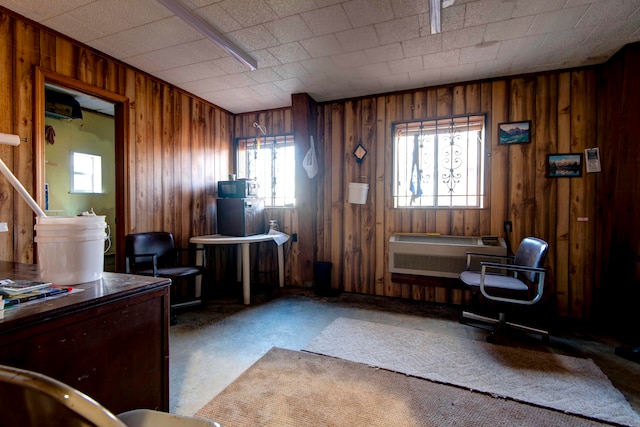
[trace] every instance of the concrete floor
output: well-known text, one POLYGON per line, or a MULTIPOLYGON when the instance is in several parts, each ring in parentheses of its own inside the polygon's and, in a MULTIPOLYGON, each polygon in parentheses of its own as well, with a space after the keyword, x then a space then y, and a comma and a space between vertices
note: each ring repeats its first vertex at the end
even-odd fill
MULTIPOLYGON (((190 308, 177 313, 178 323, 170 328, 170 412, 183 415, 192 415, 233 381, 273 346, 299 351, 336 318, 343 317, 430 331, 483 341, 487 333, 479 328, 458 323, 460 307, 383 297, 376 297, 344 293, 337 298, 316 297, 310 289, 290 288, 279 289, 263 285, 263 289, 252 289, 252 305, 242 306, 240 295, 216 297, 203 306, 190 308)), ((501 336, 497 345, 508 345, 592 359, 626 397, 636 411, 640 411, 640 364, 623 359, 614 354, 615 347, 621 344, 620 340, 599 333, 570 331, 554 333, 546 346, 539 338, 518 333, 501 336)))

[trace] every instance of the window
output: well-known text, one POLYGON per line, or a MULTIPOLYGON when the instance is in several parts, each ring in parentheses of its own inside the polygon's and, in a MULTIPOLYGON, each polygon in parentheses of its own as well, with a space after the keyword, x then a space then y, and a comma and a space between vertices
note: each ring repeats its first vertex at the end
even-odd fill
POLYGON ((419 208, 459 207, 481 208, 483 203, 484 179, 484 137, 485 115, 469 116, 438 119, 393 124, 393 191, 394 207, 419 208))
POLYGON ((237 173, 238 177, 244 177, 256 180, 258 187, 258 196, 263 198, 267 207, 295 207, 295 151, 293 135, 278 135, 276 136, 265 136, 253 138, 244 138, 236 139, 236 144, 238 155, 238 164, 237 173))
POLYGON ((102 193, 102 173, 101 156, 75 152, 71 152, 71 193, 102 193))

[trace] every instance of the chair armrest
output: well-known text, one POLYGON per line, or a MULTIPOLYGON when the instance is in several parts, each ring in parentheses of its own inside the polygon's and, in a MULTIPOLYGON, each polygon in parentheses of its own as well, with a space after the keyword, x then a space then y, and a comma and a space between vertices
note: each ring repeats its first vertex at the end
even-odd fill
POLYGON ((125 264, 126 262, 125 269, 126 273, 130 274, 132 273, 131 268, 131 259, 135 265, 135 259, 143 257, 151 257, 153 266, 153 273, 154 277, 157 276, 157 258, 158 258, 156 253, 142 253, 144 254, 126 255, 125 258, 125 264))
POLYGON ((497 269, 518 272, 534 272, 543 273, 547 271, 544 268, 532 267, 513 264, 506 264, 487 262, 481 262, 480 265, 488 269, 497 269))
MULTIPOLYGON (((543 268, 532 267, 516 265, 508 265, 497 263, 481 262, 480 292, 487 298, 493 300, 511 303, 530 305, 537 303, 542 297, 544 289, 545 277, 546 270, 543 268), (490 275, 486 272, 488 268, 492 268, 513 271, 514 273, 521 272, 537 272, 536 289, 536 293, 533 298, 529 300, 525 300, 501 297, 489 294, 485 285, 485 276, 490 275)), ((517 280, 514 275, 513 280, 517 280)))
MULTIPOLYGON (((466 268, 468 272, 471 266, 471 262, 474 257, 480 257, 486 259, 488 258, 493 259, 497 259, 512 262, 515 258, 514 256, 506 255, 502 255, 488 254, 472 252, 466 252, 467 257, 466 268)), ((501 264, 504 265, 506 264, 501 264)))

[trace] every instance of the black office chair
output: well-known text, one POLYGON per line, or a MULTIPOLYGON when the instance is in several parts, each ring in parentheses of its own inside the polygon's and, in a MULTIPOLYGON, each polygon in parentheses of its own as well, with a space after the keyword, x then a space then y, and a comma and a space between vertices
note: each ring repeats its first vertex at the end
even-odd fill
POLYGON ((523 239, 515 255, 506 257, 486 254, 467 253, 467 270, 460 274, 461 281, 468 286, 474 294, 479 293, 489 300, 498 302, 501 307, 498 319, 483 316, 463 310, 460 321, 465 324, 467 319, 488 323, 496 325, 486 340, 491 343, 495 342, 495 336, 502 328, 507 327, 541 335, 544 341, 548 341, 549 333, 543 330, 506 321, 506 313, 501 309, 513 305, 532 305, 541 300, 544 291, 545 275, 544 263, 548 249, 548 243, 537 238, 529 237, 523 239), (481 262, 481 271, 477 272, 469 271, 472 261, 476 257, 489 258, 496 262, 481 262))
MULTIPOLYGON (((125 241, 126 263, 126 273, 169 278, 172 282, 193 280, 198 276, 203 277, 206 267, 206 257, 203 252, 201 265, 196 265, 194 255, 197 251, 204 251, 204 248, 192 248, 184 249, 176 247, 173 234, 168 232, 146 232, 127 235, 125 241), (186 251, 190 252, 188 265, 181 262, 182 254, 186 251)), ((201 304, 201 300, 197 299, 186 302, 172 303, 170 307, 175 308, 201 304)))

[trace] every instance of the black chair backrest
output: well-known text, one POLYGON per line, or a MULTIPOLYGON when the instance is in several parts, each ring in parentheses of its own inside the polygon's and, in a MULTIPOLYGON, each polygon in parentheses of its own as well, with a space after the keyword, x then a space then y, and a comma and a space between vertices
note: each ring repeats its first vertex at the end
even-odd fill
POLYGON ((127 257, 136 257, 131 261, 135 264, 146 263, 151 263, 153 258, 149 257, 137 257, 138 254, 156 254, 159 265, 168 261, 174 262, 175 254, 175 243, 173 235, 168 232, 146 232, 127 235, 125 239, 125 249, 127 257))
MULTIPOLYGON (((548 249, 548 243, 540 239, 532 237, 525 237, 522 241, 515 255, 514 264, 522 266, 541 268, 543 267, 546 257, 548 249)), ((528 281, 534 282, 536 279, 536 273, 534 272, 524 274, 528 281)))

